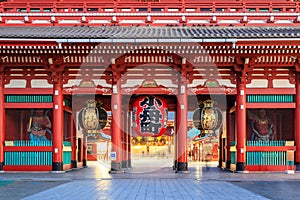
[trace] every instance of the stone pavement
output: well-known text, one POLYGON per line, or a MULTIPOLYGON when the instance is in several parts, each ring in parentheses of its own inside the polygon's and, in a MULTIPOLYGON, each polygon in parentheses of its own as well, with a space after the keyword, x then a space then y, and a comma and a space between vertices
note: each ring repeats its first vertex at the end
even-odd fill
POLYGON ((252 173, 248 174, 227 172, 215 167, 215 163, 209 163, 213 166, 206 167, 204 163, 194 162, 189 163, 190 174, 183 174, 175 173, 170 166, 165 166, 158 168, 153 160, 154 164, 152 165, 146 160, 148 167, 144 166, 125 170, 125 174, 109 174, 109 165, 98 162, 89 162, 87 168, 72 171, 64 173, 4 173, 0 174, 0 199, 10 200, 19 199, 29 200, 54 199, 105 199, 132 200, 149 199, 153 200, 170 199, 235 199, 295 199, 299 198, 300 194, 298 189, 300 185, 300 173, 293 174, 275 173, 252 173), (287 187, 282 187, 287 183, 287 187))
POLYGON ((102 180, 76 180, 28 197, 23 199, 34 199, 38 200, 45 199, 80 199, 102 199, 135 199, 139 200, 146 199, 152 200, 157 199, 157 200, 166 199, 174 199, 176 200, 183 199, 187 200, 192 199, 242 199, 246 200, 255 199, 266 199, 261 196, 232 184, 226 182, 210 181, 205 182, 188 179, 155 179, 150 178, 146 179, 124 179, 102 180))

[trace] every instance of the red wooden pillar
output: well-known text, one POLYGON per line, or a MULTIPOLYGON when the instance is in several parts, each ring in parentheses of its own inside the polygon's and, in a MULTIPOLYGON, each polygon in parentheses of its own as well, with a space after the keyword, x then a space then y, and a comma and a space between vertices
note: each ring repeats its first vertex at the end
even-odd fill
POLYGON ((299 124, 300 120, 300 72, 297 72, 296 75, 296 90, 295 101, 296 105, 295 112, 295 123, 294 123, 295 128, 294 133, 296 149, 295 155, 295 159, 296 171, 300 171, 300 122, 299 124))
POLYGON ((132 119, 131 112, 128 112, 127 114, 128 118, 128 122, 127 120, 128 125, 126 130, 127 132, 127 159, 128 157, 127 166, 129 168, 131 168, 131 138, 132 132, 131 121, 132 119))
POLYGON ((82 148, 83 152, 82 150, 82 157, 83 155, 82 159, 83 157, 82 163, 83 161, 83 167, 87 167, 87 137, 85 132, 83 136, 82 148))
POLYGON ((52 157, 53 158, 52 165, 52 170, 55 171, 62 171, 63 169, 63 162, 62 158, 63 148, 63 140, 64 122, 64 118, 63 103, 64 99, 62 90, 63 86, 62 80, 61 73, 58 73, 56 79, 55 77, 53 92, 54 90, 53 99, 53 136, 52 157))
POLYGON ((73 112, 73 115, 72 113, 70 118, 71 136, 71 147, 72 147, 71 162, 72 168, 77 168, 77 143, 76 126, 74 119, 73 112))
POLYGON ((187 151, 187 131, 188 133, 187 122, 188 103, 187 90, 187 82, 185 78, 183 77, 182 83, 179 87, 179 92, 177 98, 178 101, 177 104, 177 147, 178 145, 177 152, 177 167, 176 172, 186 173, 188 172, 187 151))
MULTIPOLYGON (((79 138, 78 141, 78 146, 79 150, 78 157, 78 162, 82 163, 81 164, 81 166, 83 166, 82 161, 83 163, 83 138, 79 138)), ((85 131, 83 131, 83 136, 85 133, 85 131)))
POLYGON ((123 120, 121 121, 125 122, 121 125, 123 125, 122 132, 122 168, 128 168, 128 164, 127 163, 128 159, 127 148, 128 147, 127 142, 128 138, 127 135, 128 119, 127 114, 127 110, 123 110, 122 115, 123 120))
POLYGON ((233 141, 233 129, 232 131, 234 124, 232 124, 232 113, 231 115, 229 110, 226 114, 226 118, 227 118, 226 122, 227 126, 226 129, 227 127, 226 134, 226 155, 225 153, 226 167, 228 169, 230 169, 231 160, 230 149, 231 142, 233 141))
POLYGON ((121 141, 122 133, 121 127, 122 121, 122 102, 121 87, 120 82, 121 81, 117 82, 113 85, 113 93, 111 99, 112 120, 111 124, 112 134, 112 140, 111 161, 111 169, 110 173, 120 173, 122 172, 121 168, 122 154, 122 145, 121 141))
POLYGON ((239 75, 237 78, 237 85, 236 106, 236 126, 237 130, 236 147, 236 170, 239 171, 244 171, 246 166, 245 161, 245 157, 246 151, 245 153, 246 133, 246 81, 244 76, 239 75))
POLYGON ((178 112, 178 106, 177 104, 176 118, 175 116, 176 123, 176 127, 175 125, 174 130, 175 128, 173 136, 174 140, 174 159, 173 170, 176 170, 178 165, 177 166, 178 162, 178 150, 177 152, 178 148, 178 127, 180 123, 180 120, 178 119, 179 113, 178 115, 179 110, 178 112))
POLYGON ((2 70, 0 73, 0 171, 3 171, 4 161, 4 150, 5 132, 5 112, 4 103, 5 99, 4 90, 4 73, 2 70))
POLYGON ((128 157, 127 166, 129 168, 131 168, 131 127, 128 128, 127 141, 127 159, 128 157))
POLYGON ((218 154, 219 159, 218 162, 218 167, 221 168, 222 168, 222 164, 224 160, 225 161, 224 155, 223 151, 224 153, 224 145, 222 135, 225 133, 221 132, 219 135, 219 136, 218 140, 219 139, 218 154))

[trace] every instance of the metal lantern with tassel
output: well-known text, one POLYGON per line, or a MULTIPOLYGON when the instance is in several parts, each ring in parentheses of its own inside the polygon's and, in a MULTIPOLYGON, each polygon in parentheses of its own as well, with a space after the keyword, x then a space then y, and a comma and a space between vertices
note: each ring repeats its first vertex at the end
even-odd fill
POLYGON ((81 127, 82 128, 88 131, 88 133, 95 133, 99 130, 103 129, 106 125, 108 120, 108 115, 104 108, 101 107, 102 103, 101 101, 99 102, 94 101, 96 100, 88 100, 85 102, 87 106, 81 109, 78 116, 79 118, 79 123, 81 127))
POLYGON ((203 102, 199 101, 199 108, 196 109, 193 114, 193 123, 196 129, 200 130, 201 135, 210 135, 214 134, 217 129, 219 129, 222 123, 222 113, 219 108, 214 107, 214 101, 213 101, 209 99, 203 102))

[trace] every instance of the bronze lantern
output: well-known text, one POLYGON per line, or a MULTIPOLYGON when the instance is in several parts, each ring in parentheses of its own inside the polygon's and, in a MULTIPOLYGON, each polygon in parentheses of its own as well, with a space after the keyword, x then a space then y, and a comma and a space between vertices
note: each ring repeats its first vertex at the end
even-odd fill
POLYGON ((200 134, 203 135, 210 135, 214 134, 217 129, 219 129, 222 123, 222 113, 219 108, 214 107, 214 101, 213 101, 209 99, 203 102, 199 102, 199 108, 196 109, 193 114, 193 124, 196 129, 200 130, 200 134))

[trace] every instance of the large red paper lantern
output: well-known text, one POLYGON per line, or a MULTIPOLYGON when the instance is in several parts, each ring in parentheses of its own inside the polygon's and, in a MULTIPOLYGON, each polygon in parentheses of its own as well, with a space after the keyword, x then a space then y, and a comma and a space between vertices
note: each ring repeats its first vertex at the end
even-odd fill
POLYGON ((156 137, 160 136, 166 131, 167 125, 167 115, 168 117, 167 110, 168 112, 167 105, 165 99, 159 97, 151 96, 142 96, 137 98, 134 102, 133 107, 133 127, 136 133, 141 136, 151 136, 156 137))

